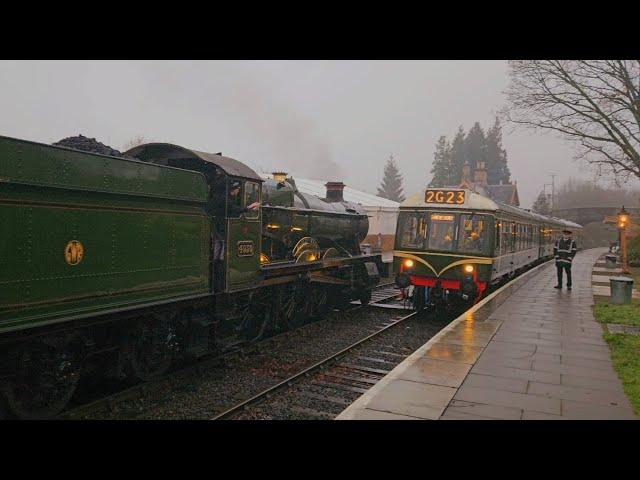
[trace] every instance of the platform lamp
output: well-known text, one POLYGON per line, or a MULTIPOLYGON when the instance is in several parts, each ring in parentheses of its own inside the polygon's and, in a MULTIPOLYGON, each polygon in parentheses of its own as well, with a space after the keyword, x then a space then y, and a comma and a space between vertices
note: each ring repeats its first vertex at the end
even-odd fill
POLYGON ((622 260, 622 273, 629 273, 628 266, 626 234, 626 228, 629 222, 629 213, 625 209, 623 205, 622 208, 617 214, 617 225, 619 230, 620 240, 620 248, 622 260))

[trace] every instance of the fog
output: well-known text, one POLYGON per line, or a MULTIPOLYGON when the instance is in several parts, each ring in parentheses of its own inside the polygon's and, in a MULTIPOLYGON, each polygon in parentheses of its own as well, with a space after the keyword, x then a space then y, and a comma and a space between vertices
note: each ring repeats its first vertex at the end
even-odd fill
MULTIPOLYGON (((384 163, 392 153, 403 175, 405 194, 421 190, 429 180, 434 146, 440 134, 452 138, 460 124, 467 130, 478 120, 485 129, 492 124, 496 111, 503 105, 508 65, 501 61, 67 61, 0 61, 0 134, 47 143, 80 133, 119 149, 138 134, 151 141, 169 142, 207 152, 222 152, 262 171, 284 170, 298 176, 344 181, 347 185, 373 193, 381 181, 384 163)), ((554 173, 556 186, 569 178, 592 178, 586 165, 572 161, 573 149, 569 144, 552 136, 513 131, 505 124, 502 143, 507 150, 512 179, 517 181, 522 206, 529 207, 554 173)))

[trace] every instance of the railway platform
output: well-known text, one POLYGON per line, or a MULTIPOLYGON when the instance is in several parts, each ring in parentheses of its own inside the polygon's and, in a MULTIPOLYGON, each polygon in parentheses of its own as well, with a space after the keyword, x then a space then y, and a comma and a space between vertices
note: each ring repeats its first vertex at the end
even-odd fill
POLYGON ((338 416, 338 420, 362 419, 429 420, 486 419, 636 419, 630 403, 612 366, 609 349, 602 335, 603 330, 593 317, 592 269, 596 261, 607 249, 592 249, 577 253, 573 263, 573 291, 555 290, 556 272, 553 262, 538 266, 501 288, 460 316, 395 368, 338 416))

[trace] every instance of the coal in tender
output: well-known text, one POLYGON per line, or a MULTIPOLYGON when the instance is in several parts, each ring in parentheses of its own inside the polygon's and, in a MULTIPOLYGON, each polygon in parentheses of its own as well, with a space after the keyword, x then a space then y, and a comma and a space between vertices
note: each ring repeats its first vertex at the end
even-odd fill
POLYGON ((89 138, 82 135, 68 137, 52 144, 55 146, 61 146, 78 150, 105 155, 125 158, 129 158, 121 152, 98 141, 94 138, 89 138))

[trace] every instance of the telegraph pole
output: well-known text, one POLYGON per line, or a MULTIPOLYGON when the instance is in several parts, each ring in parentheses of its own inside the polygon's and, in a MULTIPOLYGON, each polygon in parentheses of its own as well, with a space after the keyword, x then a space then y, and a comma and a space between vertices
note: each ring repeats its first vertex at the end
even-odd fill
POLYGON ((555 174, 551 174, 552 182, 551 184, 552 188, 552 194, 551 209, 552 215, 554 214, 555 206, 555 176, 558 176, 555 174))

